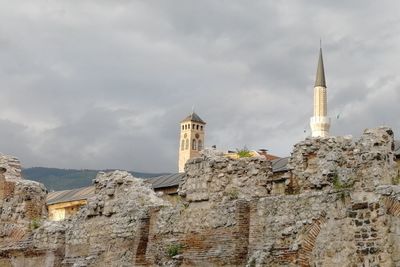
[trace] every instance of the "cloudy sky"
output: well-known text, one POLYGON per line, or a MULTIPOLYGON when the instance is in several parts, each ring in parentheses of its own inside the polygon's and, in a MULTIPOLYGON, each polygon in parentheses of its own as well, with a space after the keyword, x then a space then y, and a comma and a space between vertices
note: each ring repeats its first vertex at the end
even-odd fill
POLYGON ((365 128, 389 124, 400 136, 400 1, 351 1, 225 1, 205 0, 201 1, 63 0, 56 1, 44 0, 14 1, 0 0, 0 152, 19 157, 25 167, 42 166, 69 168, 116 168, 152 172, 177 171, 177 162, 179 123, 195 106, 196 112, 207 122, 206 145, 215 145, 222 149, 236 149, 245 145, 253 149, 265 148, 275 155, 285 156, 290 153, 293 144, 309 135, 309 118, 312 112, 312 96, 320 38, 322 38, 327 81, 329 114, 332 118, 332 134, 359 136, 365 128))

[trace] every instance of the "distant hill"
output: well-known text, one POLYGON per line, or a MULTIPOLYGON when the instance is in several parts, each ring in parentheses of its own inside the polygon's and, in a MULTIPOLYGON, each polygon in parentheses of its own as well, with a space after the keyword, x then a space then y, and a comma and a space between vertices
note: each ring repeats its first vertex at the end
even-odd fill
MULTIPOLYGON (((100 170, 90 170, 82 169, 84 170, 68 169, 49 168, 41 167, 35 167, 31 168, 27 168, 22 170, 22 176, 26 179, 37 181, 44 184, 49 191, 55 191, 64 190, 88 186, 92 185, 92 180, 100 170)), ((129 171, 134 177, 143 178, 149 178, 159 176, 167 173, 147 173, 135 172, 129 171)), ((110 170, 103 170, 106 171, 112 171, 110 170)))

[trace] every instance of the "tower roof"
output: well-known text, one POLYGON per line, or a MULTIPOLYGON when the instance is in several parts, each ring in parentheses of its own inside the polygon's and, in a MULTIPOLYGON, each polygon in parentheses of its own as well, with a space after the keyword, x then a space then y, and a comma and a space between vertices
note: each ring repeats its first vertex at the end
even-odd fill
POLYGON ((203 124, 207 124, 194 112, 193 112, 183 120, 180 122, 187 122, 192 121, 190 122, 195 122, 203 124))
POLYGON ((322 48, 320 48, 318 64, 317 70, 315 83, 315 87, 318 86, 326 87, 325 75, 324 68, 322 52, 322 48))

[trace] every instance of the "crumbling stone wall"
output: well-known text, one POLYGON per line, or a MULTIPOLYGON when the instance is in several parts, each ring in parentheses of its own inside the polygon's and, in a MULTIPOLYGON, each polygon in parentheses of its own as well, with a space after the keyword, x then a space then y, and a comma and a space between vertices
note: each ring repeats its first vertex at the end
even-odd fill
POLYGON ((4 155, 0 155, 0 205, 1 203, 0 212, 0 223, 8 222, 13 223, 26 224, 35 218, 40 219, 46 215, 45 200, 47 191, 42 184, 32 181, 22 179, 20 175, 21 171, 19 162, 13 157, 8 157, 4 155))
POLYGON ((2 168, 6 169, 5 178, 8 180, 19 179, 23 178, 21 176, 21 166, 20 162, 17 158, 12 156, 6 155, 0 153, 0 168, 2 168))
POLYGON ((73 218, 62 222, 45 222, 29 236, 22 236, 18 247, 3 247, 0 252, 0 265, 4 262, 12 266, 28 262, 27 267, 39 263, 45 266, 254 266, 400 266, 400 186, 396 184, 397 167, 393 152, 393 133, 389 128, 367 129, 357 141, 349 137, 309 138, 295 145, 290 159, 289 172, 273 175, 271 171, 271 163, 262 158, 228 159, 214 151, 205 151, 201 157, 189 161, 186 166, 186 174, 178 191, 179 195, 173 204, 157 196, 147 184, 125 172, 99 173, 94 182, 96 195, 73 218))
POLYGON ((151 266, 173 265, 190 266, 244 266, 248 252, 249 237, 250 200, 256 199, 270 195, 271 188, 268 184, 272 178, 271 163, 263 158, 230 159, 215 151, 206 150, 200 158, 190 160, 186 166, 186 175, 179 189, 179 194, 182 202, 175 206, 165 207, 151 212, 149 222, 149 237, 147 246, 146 263, 151 266), (174 256, 168 256, 168 250, 174 247, 180 247, 180 255, 174 256))
POLYGON ((150 232, 147 248, 146 261, 151 266, 173 265, 192 266, 238 266, 243 265, 248 251, 249 213, 249 206, 247 201, 238 199, 215 205, 204 202, 196 202, 189 204, 184 204, 174 209, 170 208, 164 208, 156 212, 152 213, 149 226, 150 232), (175 246, 181 247, 181 255, 176 257, 168 257, 168 250, 175 246))
POLYGON ((362 137, 358 140, 342 137, 308 139, 295 146, 290 161, 291 177, 286 191, 292 195, 264 198, 258 202, 253 214, 262 214, 261 218, 249 219, 255 222, 255 226, 249 227, 255 231, 255 239, 249 242, 256 248, 248 262, 265 266, 378 266, 391 266, 398 263, 393 252, 395 242, 391 241, 388 234, 391 228, 385 206, 381 204, 383 191, 377 188, 398 188, 391 184, 396 173, 396 166, 393 153, 393 132, 387 128, 380 128, 365 131, 362 137), (263 215, 260 210, 272 212, 263 215), (280 199, 275 203, 270 203, 275 198, 280 199), (269 203, 260 208, 262 202, 269 203), (264 243, 264 248, 260 245, 267 240, 271 242, 264 243))
POLYGON ((179 195, 186 198, 187 201, 192 202, 202 201, 223 202, 229 199, 243 198, 248 200, 254 197, 263 197, 269 195, 271 189, 267 186, 273 174, 272 171, 271 162, 262 157, 256 157, 237 159, 231 159, 211 150, 206 150, 201 157, 190 160, 185 167, 186 175, 179 189, 179 195))
POLYGON ((0 259, 0 266, 17 266, 18 264, 28 266, 30 263, 23 264, 12 258, 17 254, 21 254, 21 250, 25 250, 22 254, 24 261, 30 261, 25 258, 31 258, 33 262, 38 262, 34 259, 42 260, 40 256, 38 259, 36 252, 32 253, 32 249, 28 249, 34 228, 38 227, 40 223, 46 216, 46 210, 45 201, 47 192, 43 185, 39 183, 27 180, 23 180, 20 175, 21 171, 19 162, 16 158, 4 155, 0 155, 0 259))
POLYGON ((350 137, 309 138, 295 145, 292 155, 289 162, 289 168, 292 174, 292 185, 293 191, 319 190, 325 187, 335 187, 339 188, 352 187, 358 190, 373 190, 374 187, 381 184, 392 184, 392 180, 396 175, 396 166, 394 152, 393 154, 394 144, 393 133, 391 129, 383 127, 376 129, 367 129, 359 140, 354 140, 350 137))
POLYGON ((143 180, 134 178, 127 172, 116 171, 109 173, 99 173, 94 181, 95 189, 95 196, 89 199, 87 206, 80 211, 77 217, 72 219, 66 232, 65 245, 65 258, 64 263, 73 264, 79 261, 81 265, 102 266, 119 266, 123 265, 128 266, 134 263, 136 254, 142 248, 138 248, 144 231, 143 226, 144 220, 147 216, 151 207, 167 206, 170 204, 156 196, 155 192, 143 180))

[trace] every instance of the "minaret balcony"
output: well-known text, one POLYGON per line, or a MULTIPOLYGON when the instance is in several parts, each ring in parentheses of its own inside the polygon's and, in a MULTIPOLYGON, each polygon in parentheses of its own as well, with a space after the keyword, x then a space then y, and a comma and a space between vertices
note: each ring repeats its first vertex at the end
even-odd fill
POLYGON ((312 124, 329 124, 331 123, 331 119, 329 117, 323 116, 313 116, 315 117, 311 117, 310 122, 312 124))

